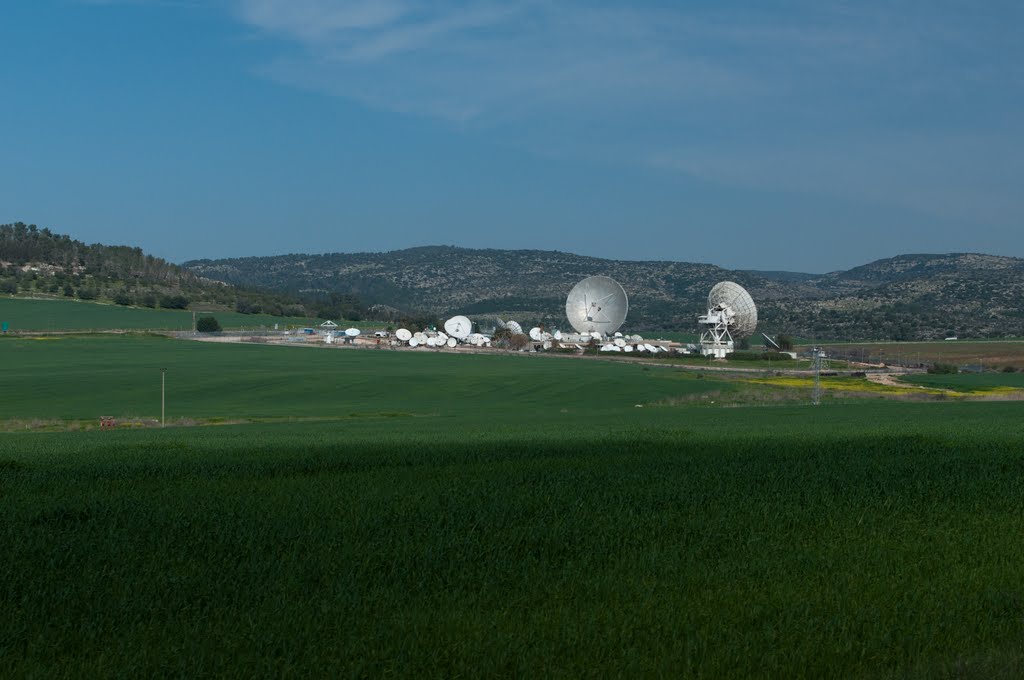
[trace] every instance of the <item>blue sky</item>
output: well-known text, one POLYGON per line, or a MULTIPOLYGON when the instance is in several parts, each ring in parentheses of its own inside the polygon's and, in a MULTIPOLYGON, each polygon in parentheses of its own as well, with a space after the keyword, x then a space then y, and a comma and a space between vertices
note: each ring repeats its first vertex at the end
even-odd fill
POLYGON ((128 243, 174 261, 210 257, 395 249, 425 244, 562 250, 603 257, 707 262, 736 268, 830 271, 901 253, 968 251, 1024 256, 1024 43, 1019 40, 1024 4, 999 0, 608 2, 509 0, 11 0, 0 7, 0 222, 31 221, 89 242, 128 243))

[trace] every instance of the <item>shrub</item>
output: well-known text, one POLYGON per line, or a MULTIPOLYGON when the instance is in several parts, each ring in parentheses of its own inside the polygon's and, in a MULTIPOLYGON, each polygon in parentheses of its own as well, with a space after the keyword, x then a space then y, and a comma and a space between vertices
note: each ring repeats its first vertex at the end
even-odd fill
POLYGON ((196 324, 196 330, 203 333, 220 332, 222 328, 216 318, 212 316, 202 316, 197 319, 196 324))
POLYGON ((127 293, 123 291, 120 291, 114 295, 113 300, 117 305, 127 306, 133 303, 132 297, 127 293))
POLYGON ((181 295, 167 295, 161 297, 159 303, 161 308, 170 309, 187 309, 190 300, 186 297, 181 295))
POLYGON ((1015 373, 1017 370, 1016 366, 1008 365, 1003 367, 1002 372, 1007 373, 1015 373))
POLYGON ((0 282, 0 293, 15 294, 18 292, 18 288, 16 282, 12 280, 7 280, 0 282))
POLYGON ((96 299, 97 295, 96 291, 93 288, 82 287, 78 289, 77 295, 79 299, 84 300, 92 300, 96 299))
POLYGON ((955 374, 959 373, 959 368, 954 364, 936 362, 926 369, 928 374, 955 374))
POLYGON ((788 354, 776 352, 737 351, 735 351, 726 356, 729 361, 764 361, 768 360, 777 361, 791 361, 792 357, 788 354))
POLYGON ((155 295, 151 293, 148 293, 143 295, 140 299, 140 303, 143 307, 152 308, 156 307, 157 301, 155 295))

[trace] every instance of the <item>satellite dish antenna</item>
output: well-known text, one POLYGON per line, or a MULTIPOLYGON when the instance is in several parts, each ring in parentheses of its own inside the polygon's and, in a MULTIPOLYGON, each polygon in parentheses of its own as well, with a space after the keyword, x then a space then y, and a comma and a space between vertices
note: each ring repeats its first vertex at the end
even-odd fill
POLYGON ((446 343, 449 338, 445 333, 441 332, 439 332, 436 336, 440 344, 446 343))
POLYGON ((426 345, 429 347, 436 347, 437 343, 436 338, 432 337, 428 337, 426 341, 426 345))
POLYGON ((544 350, 550 350, 552 347, 552 342, 549 340, 544 340, 542 345, 544 350))
POLYGON ((455 348, 457 346, 458 342, 455 338, 449 337, 446 342, 447 347, 451 348, 455 348))
POLYGON ((538 327, 532 327, 529 332, 529 337, 533 340, 537 342, 543 342, 543 334, 542 330, 538 327))
POLYGON ((461 340, 466 338, 472 331, 472 323, 467 317, 459 315, 448 319, 444 324, 445 331, 448 335, 461 340))
POLYGON ((648 351, 649 352, 655 353, 658 351, 653 345, 645 343, 646 344, 643 344, 644 349, 648 351))
POLYGON ((556 330, 553 335, 554 339, 561 341, 563 336, 561 331, 560 330, 556 330))
POLYGON ((570 323, 576 331, 582 334, 597 332, 601 334, 613 334, 624 323, 628 310, 628 298, 622 286, 612 279, 604 276, 591 276, 579 282, 570 292, 566 301, 566 314, 570 323))
POLYGON ((698 322, 703 328, 701 339, 701 353, 705 356, 723 358, 734 350, 734 340, 746 337, 753 333, 757 324, 757 311, 755 303, 747 291, 736 282, 724 281, 715 285, 709 294, 707 313, 697 318, 698 322))
POLYGON ((519 335, 523 334, 523 330, 520 324, 515 321, 511 320, 506 323, 506 328, 510 331, 515 335, 519 335))
POLYGON ((414 337, 409 340, 409 346, 414 348, 417 347, 420 343, 418 339, 414 337))
POLYGON ((623 347, 623 351, 629 353, 634 351, 634 349, 632 345, 626 345, 623 347))
POLYGON ((359 336, 362 332, 356 328, 349 328, 345 330, 345 335, 352 338, 359 336))
POLYGON ((404 328, 399 328, 395 334, 397 339, 403 342, 408 342, 412 337, 412 333, 408 330, 404 328))

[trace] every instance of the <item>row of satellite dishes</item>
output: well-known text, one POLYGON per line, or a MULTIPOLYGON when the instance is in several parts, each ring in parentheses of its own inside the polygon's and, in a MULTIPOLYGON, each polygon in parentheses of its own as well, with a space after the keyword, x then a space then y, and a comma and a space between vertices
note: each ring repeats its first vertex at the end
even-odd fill
MULTIPOLYGON (((591 276, 576 284, 566 298, 566 316, 577 335, 564 334, 560 331, 548 332, 539 327, 531 328, 528 333, 531 340, 548 350, 556 342, 580 343, 592 340, 605 341, 600 350, 611 352, 657 352, 668 351, 666 347, 644 343, 640 336, 625 336, 618 331, 628 314, 628 298, 624 289, 617 281, 605 276, 591 276)), ((726 280, 715 285, 709 294, 706 314, 697 318, 701 329, 701 354, 722 357, 734 350, 734 341, 754 333, 757 323, 757 308, 749 294, 741 285, 726 280)), ((465 316, 457 315, 444 322, 444 331, 433 334, 400 328, 395 334, 398 340, 412 347, 454 347, 460 343, 489 347, 491 339, 488 335, 473 332, 473 322, 465 316)), ((495 329, 505 329, 514 334, 523 334, 522 326, 517 321, 496 319, 495 329)), ((345 334, 352 337, 359 335, 359 329, 348 329, 345 334)))

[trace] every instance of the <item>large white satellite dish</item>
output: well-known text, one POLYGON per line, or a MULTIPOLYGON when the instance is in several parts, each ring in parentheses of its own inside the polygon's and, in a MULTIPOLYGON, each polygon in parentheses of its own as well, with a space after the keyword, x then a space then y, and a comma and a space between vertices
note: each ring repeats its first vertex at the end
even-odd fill
POLYGON ((529 332, 529 337, 533 340, 537 342, 543 342, 543 334, 542 330, 538 327, 532 327, 529 332))
POLYGON ((360 335, 361 331, 356 328, 349 328, 345 330, 345 335, 349 337, 356 337, 360 335))
POLYGON ((412 337, 412 333, 408 330, 404 328, 399 328, 395 333, 397 340, 404 342, 408 342, 412 337))
POLYGON ((604 276, 591 276, 576 284, 570 292, 566 301, 566 314, 570 323, 576 331, 582 334, 597 332, 606 335, 613 334, 624 323, 628 310, 628 298, 622 286, 612 279, 604 276))
POLYGON ((718 306, 727 307, 735 314, 730 328, 730 332, 733 338, 740 338, 747 337, 753 333, 757 325, 757 308, 750 294, 739 284, 729 281, 724 281, 715 285, 709 294, 708 301, 708 310, 713 309, 718 306))
POLYGON ((724 281, 715 285, 709 294, 707 313, 698 318, 698 323, 703 329, 701 336, 701 354, 723 359, 734 350, 734 340, 749 336, 757 327, 757 310, 752 298, 744 288, 735 282, 724 281))
POLYGON ((447 320, 444 324, 445 331, 448 335, 461 340, 466 338, 472 331, 472 323, 466 316, 458 315, 447 320))
POLYGON ((506 323, 506 327, 511 333, 515 335, 519 335, 523 334, 523 330, 520 324, 513 320, 511 320, 506 323))
POLYGON ((414 348, 418 346, 419 346, 420 342, 417 338, 414 337, 409 340, 409 346, 414 348))

